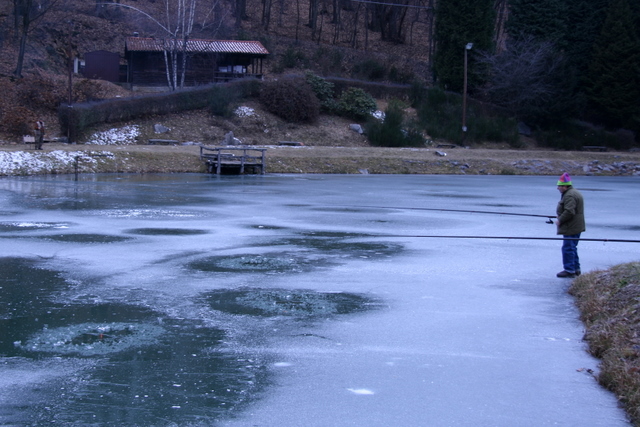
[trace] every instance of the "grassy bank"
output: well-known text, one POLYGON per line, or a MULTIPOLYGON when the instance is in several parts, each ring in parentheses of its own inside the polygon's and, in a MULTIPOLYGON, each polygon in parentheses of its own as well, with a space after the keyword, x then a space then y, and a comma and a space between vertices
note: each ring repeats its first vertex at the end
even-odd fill
POLYGON ((616 394, 635 426, 640 426, 640 261, 615 266, 608 270, 592 272, 581 276, 573 282, 569 292, 575 296, 577 305, 581 313, 581 319, 586 326, 585 340, 588 344, 590 353, 601 360, 600 371, 597 375, 599 383, 616 394))
MULTIPOLYGON (((480 175, 543 175, 558 176, 564 172, 574 175, 640 175, 640 153, 622 152, 582 152, 472 148, 402 148, 303 146, 297 147, 275 146, 261 146, 267 148, 267 173, 358 174, 457 174, 480 175)), ((138 144, 128 145, 99 145, 45 144, 44 151, 34 151, 30 145, 0 145, 0 175, 23 175, 49 173, 73 173, 75 168, 75 158, 79 157, 78 166, 80 173, 110 173, 117 172, 140 173, 205 173, 205 167, 199 156, 200 150, 198 145, 159 146, 138 144)))

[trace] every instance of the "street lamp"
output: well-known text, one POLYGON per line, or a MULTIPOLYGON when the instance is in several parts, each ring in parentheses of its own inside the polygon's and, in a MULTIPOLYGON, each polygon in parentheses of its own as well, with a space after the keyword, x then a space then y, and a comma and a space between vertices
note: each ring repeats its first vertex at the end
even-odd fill
POLYGON ((468 56, 467 52, 473 47, 473 43, 467 43, 465 47, 464 54, 464 70, 463 93, 462 118, 462 142, 465 141, 467 129, 466 124, 466 108, 467 86, 467 65, 468 61, 467 56, 468 56))

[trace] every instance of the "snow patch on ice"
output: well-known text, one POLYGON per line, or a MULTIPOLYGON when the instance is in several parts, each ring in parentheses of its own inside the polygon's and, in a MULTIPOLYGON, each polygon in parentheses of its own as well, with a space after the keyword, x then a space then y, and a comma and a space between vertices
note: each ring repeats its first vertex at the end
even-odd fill
POLYGON ((376 394, 372 391, 367 389, 356 389, 348 388, 347 390, 355 394, 360 395, 371 395, 376 394))
POLYGON ((26 175, 48 173, 68 173, 75 169, 76 158, 81 158, 79 165, 79 170, 85 171, 91 168, 91 166, 98 164, 98 160, 90 155, 95 154, 105 155, 104 153, 56 150, 47 152, 6 151, 0 152, 0 175, 26 175))

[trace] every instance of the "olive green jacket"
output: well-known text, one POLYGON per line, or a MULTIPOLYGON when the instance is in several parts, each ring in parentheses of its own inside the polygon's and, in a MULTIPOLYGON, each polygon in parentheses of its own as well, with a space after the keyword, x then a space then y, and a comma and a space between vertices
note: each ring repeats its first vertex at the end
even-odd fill
POLYGON ((575 235, 585 231, 586 230, 584 212, 584 202, 582 194, 577 190, 572 187, 562 194, 560 202, 558 203, 556 211, 559 224, 558 227, 557 234, 562 235, 575 235))

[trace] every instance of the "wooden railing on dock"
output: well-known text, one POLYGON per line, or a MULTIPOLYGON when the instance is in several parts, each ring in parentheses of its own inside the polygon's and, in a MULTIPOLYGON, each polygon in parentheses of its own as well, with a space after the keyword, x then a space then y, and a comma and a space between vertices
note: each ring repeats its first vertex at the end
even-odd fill
POLYGON ((238 169, 240 174, 244 174, 246 168, 260 169, 260 174, 265 174, 266 170, 266 163, 265 148, 242 147, 212 147, 200 146, 200 157, 207 164, 208 172, 220 175, 223 168, 228 169, 238 169))

